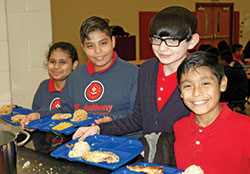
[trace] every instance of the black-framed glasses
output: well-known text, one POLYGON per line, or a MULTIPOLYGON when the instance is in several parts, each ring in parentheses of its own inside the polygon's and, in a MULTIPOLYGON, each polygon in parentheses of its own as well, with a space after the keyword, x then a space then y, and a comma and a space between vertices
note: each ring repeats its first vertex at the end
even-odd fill
POLYGON ((169 38, 164 39, 158 36, 154 35, 153 36, 149 36, 149 42, 153 45, 161 45, 162 41, 163 42, 168 46, 171 47, 178 47, 183 40, 186 40, 183 38, 179 39, 169 38))

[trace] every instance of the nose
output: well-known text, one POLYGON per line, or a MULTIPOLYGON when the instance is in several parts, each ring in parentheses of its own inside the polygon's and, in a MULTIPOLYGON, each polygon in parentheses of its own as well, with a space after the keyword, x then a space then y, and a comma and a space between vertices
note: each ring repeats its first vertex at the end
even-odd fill
POLYGON ((166 41, 162 41, 159 47, 160 50, 162 51, 168 49, 168 47, 165 42, 166 41))
POLYGON ((95 52, 98 53, 102 52, 101 51, 101 47, 97 45, 95 48, 95 52))
POLYGON ((199 96, 202 95, 202 90, 200 86, 195 86, 193 92, 194 97, 195 96, 199 96))
POLYGON ((56 62, 54 66, 55 68, 59 68, 60 64, 59 66, 59 62, 56 62))

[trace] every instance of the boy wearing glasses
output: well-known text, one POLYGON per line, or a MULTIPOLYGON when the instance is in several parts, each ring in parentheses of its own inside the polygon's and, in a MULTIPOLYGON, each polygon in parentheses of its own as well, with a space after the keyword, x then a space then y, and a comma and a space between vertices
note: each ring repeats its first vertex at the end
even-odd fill
POLYGON ((182 7, 174 6, 161 10, 152 20, 150 24, 150 33, 149 40, 156 58, 153 58, 142 64, 139 70, 138 81, 138 89, 133 113, 130 115, 121 119, 98 125, 89 127, 82 127, 77 130, 73 136, 73 140, 79 137, 81 141, 87 137, 99 133, 113 135, 121 135, 140 130, 145 134, 164 132, 172 132, 174 123, 178 120, 185 116, 188 116, 190 112, 184 105, 180 97, 180 93, 177 85, 176 72, 179 65, 186 56, 188 49, 192 49, 199 41, 199 36, 196 32, 197 26, 197 19, 190 11, 182 7))

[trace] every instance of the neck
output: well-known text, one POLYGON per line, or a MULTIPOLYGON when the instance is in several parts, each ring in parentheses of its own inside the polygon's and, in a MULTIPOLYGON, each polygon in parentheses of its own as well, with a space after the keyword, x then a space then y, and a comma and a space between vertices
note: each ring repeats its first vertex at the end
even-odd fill
POLYGON ((181 59, 177 61, 170 64, 163 64, 163 68, 165 76, 171 75, 172 74, 177 71, 178 67, 182 61, 184 59, 181 59))
POLYGON ((216 119, 220 113, 222 109, 223 108, 219 105, 217 109, 213 109, 216 111, 213 111, 210 113, 202 115, 196 114, 194 119, 197 125, 201 126, 202 127, 206 127, 212 124, 216 119))
POLYGON ((57 91, 59 91, 64 87, 66 80, 59 81, 55 80, 54 82, 54 86, 57 91))

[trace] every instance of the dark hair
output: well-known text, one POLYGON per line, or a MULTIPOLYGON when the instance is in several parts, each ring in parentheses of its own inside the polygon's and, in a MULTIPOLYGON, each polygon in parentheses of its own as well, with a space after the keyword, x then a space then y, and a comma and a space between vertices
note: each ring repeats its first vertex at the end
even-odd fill
POLYGON ((205 51, 215 55, 215 56, 219 57, 220 54, 218 49, 216 47, 210 46, 212 47, 207 48, 205 51))
POLYGON ((213 46, 209 44, 201 44, 198 49, 198 51, 205 51, 209 48, 213 46))
POLYGON ((186 39, 188 42, 192 37, 192 35, 196 32, 197 28, 197 21, 196 17, 192 14, 192 12, 185 8, 177 6, 171 6, 173 7, 168 7, 162 10, 154 16, 155 17, 151 20, 150 27, 150 36, 156 35, 161 37, 164 36, 168 36, 175 39, 181 40, 182 39, 186 39))
POLYGON ((218 58, 212 54, 204 51, 197 51, 193 53, 192 53, 185 58, 179 66, 177 70, 177 76, 178 84, 180 84, 181 79, 181 75, 186 73, 192 68, 194 68, 194 70, 199 67, 208 67, 213 74, 217 77, 219 85, 221 81, 221 80, 225 74, 224 71, 224 67, 223 65, 219 63, 218 58))
POLYGON ((112 37, 112 32, 107 19, 105 19, 95 16, 91 16, 93 17, 90 17, 83 22, 80 28, 80 34, 81 42, 83 43, 86 37, 89 41, 89 34, 94 31, 98 31, 105 32, 111 39, 112 37))
POLYGON ((243 51, 244 55, 244 58, 250 58, 250 40, 249 40, 246 45, 243 51))
POLYGON ((232 47, 232 52, 235 53, 236 51, 240 51, 243 47, 243 45, 239 44, 233 44, 232 47))
POLYGON ((233 60, 233 56, 231 51, 229 50, 225 50, 221 52, 220 57, 221 60, 225 60, 228 64, 232 62, 233 60))
POLYGON ((225 40, 221 40, 218 44, 217 47, 218 45, 219 52, 221 52, 225 50, 231 50, 230 46, 228 44, 225 40))
POLYGON ((51 47, 50 45, 49 51, 47 55, 47 61, 49 61, 49 59, 53 51, 57 49, 60 49, 68 54, 72 60, 72 64, 73 63, 77 60, 78 60, 78 56, 77 52, 75 48, 71 43, 65 42, 56 42, 58 43, 54 43, 51 47))

